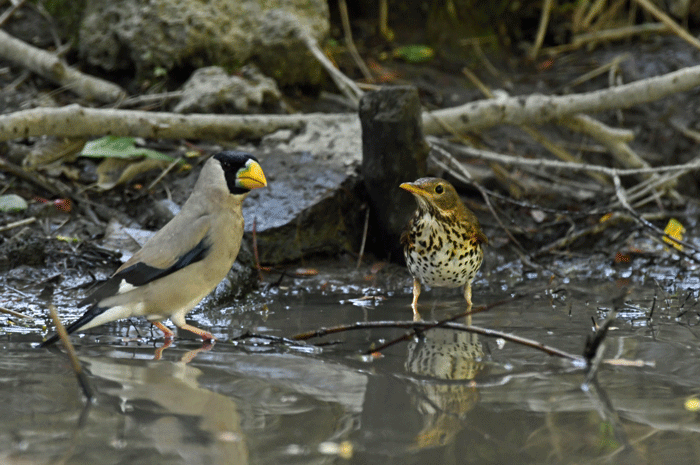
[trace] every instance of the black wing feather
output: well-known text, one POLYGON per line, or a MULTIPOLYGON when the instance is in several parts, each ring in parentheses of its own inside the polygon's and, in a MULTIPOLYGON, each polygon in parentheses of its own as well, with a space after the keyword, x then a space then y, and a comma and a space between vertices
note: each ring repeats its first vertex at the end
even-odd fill
POLYGON ((140 262, 126 268, 110 278, 94 292, 77 304, 81 307, 87 305, 96 303, 106 298, 117 294, 122 280, 134 286, 142 286, 150 282, 173 273, 191 264, 202 260, 207 254, 210 248, 206 235, 199 243, 188 252, 179 258, 177 262, 165 269, 150 266, 144 263, 140 262))
MULTIPOLYGON (((106 298, 117 294, 122 280, 134 286, 142 286, 150 282, 173 273, 191 264, 204 259, 210 248, 206 235, 199 243, 169 267, 164 269, 150 266, 140 262, 128 267, 111 277, 94 292, 78 303, 78 306, 92 305, 79 319, 69 325, 66 329, 69 334, 77 330, 105 311, 108 307, 100 307, 96 304, 106 298)), ((42 343, 39 347, 46 347, 56 342, 59 338, 57 334, 42 343)))

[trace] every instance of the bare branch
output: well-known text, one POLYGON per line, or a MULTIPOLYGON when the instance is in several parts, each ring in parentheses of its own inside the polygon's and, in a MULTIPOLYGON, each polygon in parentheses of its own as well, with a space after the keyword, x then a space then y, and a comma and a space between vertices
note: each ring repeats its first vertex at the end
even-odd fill
POLYGON ((501 124, 541 124, 553 121, 571 114, 596 112, 613 109, 624 108, 656 100, 679 92, 683 92, 700 85, 700 64, 663 75, 641 80, 611 88, 592 92, 562 96, 546 96, 539 94, 514 97, 500 97, 472 102, 457 107, 439 110, 424 115, 424 130, 426 134, 436 134, 444 131, 437 119, 441 119, 449 126, 457 130, 478 130, 501 124))
POLYGON ((228 115, 194 114, 185 115, 166 112, 151 112, 134 110, 102 109, 87 108, 74 104, 58 108, 38 108, 0 115, 0 141, 43 135, 62 136, 96 136, 108 134, 120 136, 128 136, 154 138, 231 140, 243 137, 257 138, 281 129, 301 129, 309 120, 325 120, 329 122, 346 121, 357 121, 356 115, 336 115, 316 114, 294 115, 228 115))
POLYGON ((83 73, 69 66, 62 60, 53 54, 29 45, 0 30, 0 56, 19 64, 47 79, 60 85, 64 86, 79 95, 89 100, 95 100, 103 102, 115 102, 125 97, 127 93, 115 84, 83 73))
POLYGON ((568 170, 576 172, 585 171, 591 171, 603 173, 612 178, 615 176, 627 176, 640 174, 657 173, 672 171, 677 171, 686 172, 700 169, 700 157, 697 157, 685 164, 644 168, 626 169, 618 169, 583 163, 576 163, 553 160, 541 159, 530 159, 512 156, 465 146, 459 146, 445 142, 438 138, 434 137, 428 137, 427 139, 430 144, 446 147, 463 155, 478 159, 491 161, 508 166, 529 166, 540 169, 545 168, 568 170))

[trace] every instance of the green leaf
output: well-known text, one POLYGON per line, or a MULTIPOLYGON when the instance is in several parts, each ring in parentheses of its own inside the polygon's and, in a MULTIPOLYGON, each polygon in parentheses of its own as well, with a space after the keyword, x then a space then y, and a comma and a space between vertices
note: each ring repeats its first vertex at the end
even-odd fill
POLYGON ((408 45, 395 49, 392 55, 396 58, 401 58, 410 63, 417 63, 429 61, 434 57, 435 53, 434 49, 428 46, 422 45, 408 45))
POLYGON ((0 212, 13 212, 26 210, 28 206, 26 200, 19 196, 15 194, 9 194, 0 196, 0 212))
POLYGON ((134 138, 130 137, 106 136, 86 143, 81 153, 83 157, 128 159, 135 158, 145 158, 157 160, 174 161, 173 158, 155 150, 141 147, 136 147, 134 138))

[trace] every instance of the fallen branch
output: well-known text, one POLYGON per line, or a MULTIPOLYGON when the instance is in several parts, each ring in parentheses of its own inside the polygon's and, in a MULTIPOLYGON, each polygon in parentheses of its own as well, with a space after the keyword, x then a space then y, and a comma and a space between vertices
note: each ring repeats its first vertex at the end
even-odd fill
POLYGON ((191 114, 187 115, 165 112, 153 112, 134 110, 104 109, 85 108, 77 104, 73 104, 58 108, 38 108, 20 111, 0 116, 0 141, 44 135, 59 136, 89 136, 110 135, 155 138, 232 140, 238 138, 258 138, 281 129, 299 130, 311 119, 334 121, 343 120, 357 120, 356 115, 334 115, 316 114, 294 115, 231 115, 191 114))
POLYGON ((322 337, 331 334, 354 330, 360 330, 384 328, 411 329, 420 332, 435 328, 450 329, 472 333, 494 338, 499 338, 539 350, 549 355, 568 359, 576 362, 585 363, 585 359, 581 356, 572 354, 541 343, 532 339, 524 338, 508 333, 472 325, 468 325, 451 322, 438 323, 421 321, 417 322, 411 321, 374 321, 372 322, 356 322, 352 324, 320 329, 307 333, 297 334, 291 338, 295 340, 306 340, 317 337, 322 337))
POLYGON ((596 112, 628 107, 657 100, 673 94, 686 91, 700 85, 700 66, 693 66, 660 76, 653 77, 614 87, 597 91, 563 96, 549 96, 534 94, 528 96, 506 97, 477 101, 456 107, 437 111, 424 115, 424 133, 429 134, 437 134, 443 132, 439 119, 456 130, 480 130, 500 124, 541 124, 553 121, 572 114, 596 112))
MULTIPOLYGON (((1 226, 0 227, 0 232, 2 232, 18 227, 24 226, 32 223, 36 221, 38 219, 37 218, 33 216, 31 217, 20 220, 1 226)), ((0 308, 0 311, 2 311, 2 308, 0 308)))
MULTIPOLYGON (((244 137, 258 138, 281 129, 299 130, 311 120, 356 122, 357 114, 250 115, 179 114, 164 112, 86 108, 79 105, 69 105, 61 108, 39 108, 0 115, 0 141, 43 135, 67 137, 110 135, 156 138, 231 140, 244 137)), ((482 129, 499 124, 541 124, 554 121, 571 114, 600 111, 627 107, 656 100, 700 85, 700 65, 664 75, 594 92, 561 96, 534 95, 519 97, 503 97, 477 101, 464 105, 423 114, 424 134, 437 134, 446 132, 443 123, 457 131, 482 129)))
POLYGON ((575 49, 592 42, 604 42, 617 41, 629 38, 636 35, 651 34, 662 34, 672 32, 668 25, 661 23, 646 23, 642 24, 609 29, 592 32, 577 34, 573 36, 571 43, 566 45, 567 49, 575 49))
POLYGON ((506 166, 528 166, 540 169, 546 168, 566 170, 577 172, 584 171, 600 172, 612 178, 616 176, 628 176, 642 174, 660 173, 671 171, 686 172, 700 169, 700 157, 696 158, 685 164, 643 168, 619 169, 584 163, 577 163, 543 159, 534 159, 512 156, 466 146, 451 144, 436 137, 428 137, 427 140, 431 145, 443 147, 473 158, 496 162, 506 166))
POLYGON ((110 103, 118 101, 126 96, 126 92, 115 84, 83 73, 69 66, 62 60, 53 54, 29 45, 0 30, 0 56, 16 63, 30 70, 51 81, 67 88, 86 99, 110 103))
POLYGON ((335 66, 326 56, 320 48, 316 40, 308 34, 304 33, 300 30, 299 33, 301 38, 309 50, 330 75, 338 88, 352 103, 356 109, 359 105, 359 101, 364 92, 350 79, 339 70, 335 66))

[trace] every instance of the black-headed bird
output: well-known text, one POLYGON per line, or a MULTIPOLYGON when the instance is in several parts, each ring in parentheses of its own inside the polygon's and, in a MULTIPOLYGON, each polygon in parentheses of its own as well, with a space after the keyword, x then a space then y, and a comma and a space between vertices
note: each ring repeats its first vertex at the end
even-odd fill
MULTIPOLYGON (((213 156, 204 165, 191 195, 177 215, 153 236, 96 291, 80 302, 79 306, 91 305, 82 316, 66 328, 69 334, 133 316, 143 316, 164 333, 166 339, 172 339, 174 333, 161 322, 169 318, 178 328, 190 331, 205 340, 215 340, 213 334, 186 323, 184 316, 218 285, 232 267, 240 248, 244 227, 241 204, 250 191, 268 185, 264 173, 256 158, 246 152, 224 151, 213 156)), ((59 336, 55 335, 42 343, 41 348, 57 342, 59 336)))

